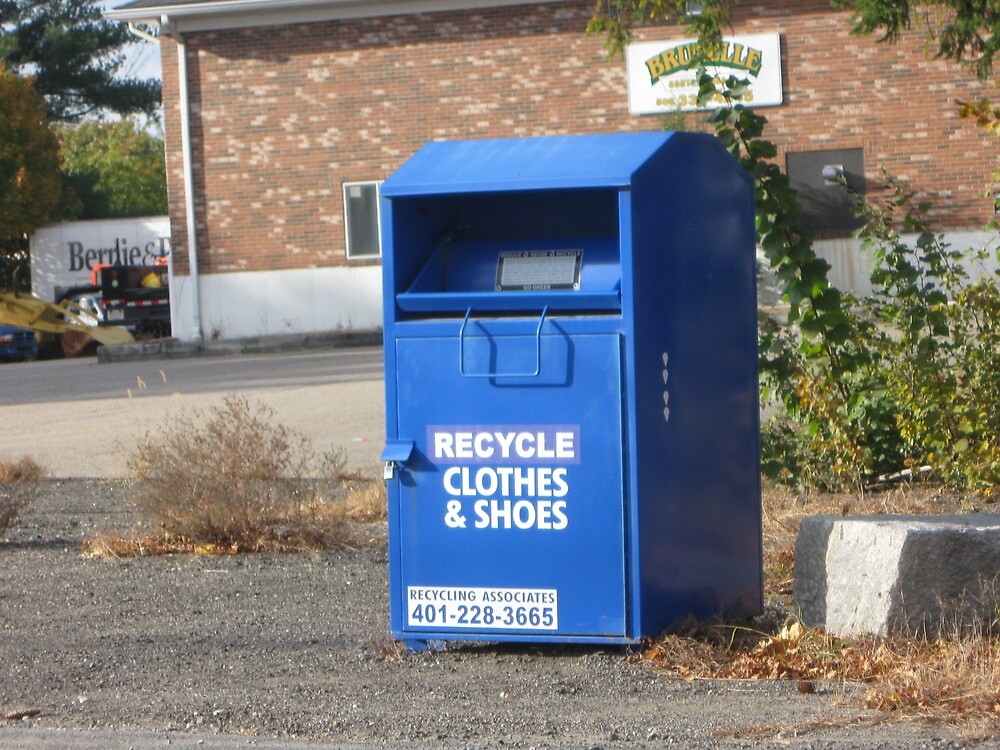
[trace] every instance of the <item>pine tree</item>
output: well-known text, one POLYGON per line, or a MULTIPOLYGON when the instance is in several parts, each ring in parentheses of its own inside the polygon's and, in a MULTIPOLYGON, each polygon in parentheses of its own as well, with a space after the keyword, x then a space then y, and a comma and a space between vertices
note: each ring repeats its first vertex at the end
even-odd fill
POLYGON ((112 111, 123 115, 135 113, 153 114, 160 103, 160 85, 158 81, 115 77, 124 62, 122 46, 133 41, 126 27, 103 18, 98 7, 90 0, 0 0, 0 61, 8 70, 20 75, 33 77, 35 88, 45 99, 50 119, 62 121, 76 121, 85 115, 101 111, 112 111))

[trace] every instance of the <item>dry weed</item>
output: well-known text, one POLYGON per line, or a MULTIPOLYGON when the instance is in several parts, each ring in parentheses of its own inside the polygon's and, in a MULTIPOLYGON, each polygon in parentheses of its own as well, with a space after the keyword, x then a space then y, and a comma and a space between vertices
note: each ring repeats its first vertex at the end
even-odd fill
POLYGON ((0 460, 0 533, 6 531, 23 511, 35 500, 39 491, 39 483, 46 475, 46 470, 33 458, 25 456, 15 461, 7 460, 0 460))
POLYGON ((334 549, 359 549, 381 544, 385 539, 385 531, 378 518, 366 511, 362 512, 349 496, 344 498, 307 503, 296 509, 295 517, 270 517, 270 525, 261 526, 254 537, 234 540, 208 540, 185 535, 164 533, 155 535, 109 533, 84 540, 80 550, 85 557, 104 559, 183 554, 212 555, 229 555, 250 552, 316 551, 334 549))
POLYGON ((381 480, 352 477, 344 480, 349 482, 346 495, 342 504, 345 520, 356 522, 364 522, 368 523, 386 521, 388 509, 388 502, 385 482, 381 480))
POLYGON ((395 661, 409 652, 405 644, 401 641, 386 637, 371 638, 367 643, 367 649, 386 661, 395 661))
POLYGON ((35 459, 26 456, 15 461, 5 460, 0 460, 0 483, 27 482, 35 482, 45 478, 48 472, 35 459))
POLYGON ((885 711, 893 711, 942 719, 961 719, 972 717, 989 720, 996 728, 1000 728, 1000 642, 993 636, 965 632, 953 638, 941 638, 929 641, 917 639, 895 640, 886 646, 893 651, 894 667, 890 678, 871 686, 865 700, 866 705, 885 711))
POLYGON ((814 692, 813 682, 858 683, 868 686, 860 705, 902 717, 971 724, 976 734, 995 733, 1000 727, 1000 643, 993 636, 964 634, 948 640, 839 638, 792 622, 773 635, 730 626, 702 626, 698 634, 669 634, 651 644, 641 656, 670 675, 684 679, 797 679, 801 692, 814 692))
POLYGON ((195 552, 214 554, 249 551, 312 550, 368 544, 373 532, 357 528, 359 522, 385 518, 371 510, 378 503, 376 492, 355 481, 357 489, 344 498, 344 460, 340 452, 316 457, 305 437, 273 422, 274 413, 263 404, 252 404, 238 396, 227 396, 219 407, 179 417, 140 441, 128 464, 135 478, 131 485, 133 504, 148 515, 162 532, 160 537, 102 539, 88 543, 86 554, 109 556, 195 552))

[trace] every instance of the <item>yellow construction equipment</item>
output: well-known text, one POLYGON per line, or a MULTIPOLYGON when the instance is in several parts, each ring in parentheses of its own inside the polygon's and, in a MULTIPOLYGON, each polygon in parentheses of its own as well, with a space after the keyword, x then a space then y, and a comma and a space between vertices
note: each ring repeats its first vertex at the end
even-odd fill
POLYGON ((85 334, 102 344, 108 345, 134 343, 134 338, 129 331, 121 327, 88 325, 84 317, 90 315, 74 302, 66 300, 58 304, 46 302, 30 294, 13 292, 0 292, 0 324, 19 326, 33 329, 38 332, 50 334, 85 334))

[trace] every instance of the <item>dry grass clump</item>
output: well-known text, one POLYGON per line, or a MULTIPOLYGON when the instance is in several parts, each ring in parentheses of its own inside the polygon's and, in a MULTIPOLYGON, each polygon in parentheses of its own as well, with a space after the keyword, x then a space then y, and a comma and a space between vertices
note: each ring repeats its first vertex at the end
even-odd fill
POLYGON ((894 711, 936 718, 955 719, 977 716, 993 725, 994 730, 1000 729, 1000 642, 995 637, 966 633, 956 638, 928 640, 915 639, 890 641, 884 645, 894 656, 893 670, 886 678, 871 685, 864 702, 867 706, 885 711, 894 711))
POLYGON ((376 480, 359 477, 349 477, 344 479, 347 484, 347 491, 343 501, 337 507, 342 508, 344 520, 355 522, 365 522, 369 523, 385 521, 387 519, 388 503, 386 485, 383 480, 376 480))
POLYGON ((968 632, 934 640, 894 638, 890 639, 857 638, 841 639, 793 621, 772 634, 739 627, 701 624, 682 633, 667 634, 653 643, 639 656, 672 676, 684 679, 796 679, 800 692, 813 693, 817 682, 861 684, 865 691, 859 705, 901 717, 929 719, 947 723, 970 722, 976 733, 988 735, 1000 731, 1000 642, 996 637, 968 632))
POLYGON ((16 460, 0 459, 0 533, 6 531, 23 511, 35 500, 39 490, 38 482, 46 477, 47 471, 31 457, 26 456, 16 460))
POLYGON ((45 468, 30 456, 25 456, 15 461, 0 459, 0 483, 29 482, 36 482, 45 478, 47 474, 45 468))
POLYGON ((385 519, 385 512, 378 517, 373 513, 359 513, 356 505, 352 504, 348 496, 321 501, 292 517, 271 517, 270 522, 278 524, 270 527, 263 521, 250 542, 243 540, 213 540, 180 534, 163 533, 155 535, 109 533, 85 539, 79 551, 86 557, 103 559, 181 554, 216 555, 232 555, 246 552, 291 551, 316 551, 332 549, 361 549, 384 543, 386 530, 378 521, 385 519))
MULTIPOLYGON (((818 683, 851 684, 863 686, 862 706, 884 712, 884 717, 912 717, 961 725, 966 736, 982 737, 1000 733, 1000 639, 986 628, 957 623, 940 638, 838 638, 789 618, 783 624, 761 620, 742 625, 688 622, 651 643, 636 658, 650 663, 669 675, 681 679, 796 679, 800 692, 814 692, 818 683)), ((806 496, 768 487, 763 496, 765 588, 772 599, 790 611, 794 563, 794 547, 801 519, 807 515, 924 514, 960 513, 978 509, 973 500, 941 493, 936 487, 904 487, 863 496, 833 495, 806 496)), ((799 734, 811 728, 794 727, 799 734)), ((825 721, 815 728, 827 728, 825 721)))
POLYGON ((358 525, 385 518, 385 511, 377 512, 377 492, 367 488, 367 482, 344 476, 344 459, 340 452, 316 456, 306 438, 273 422, 274 412, 262 404, 251 404, 243 397, 229 396, 211 410, 180 416, 140 441, 128 463, 133 476, 130 501, 152 521, 161 532, 158 536, 133 537, 109 536, 85 541, 83 552, 92 556, 120 556, 186 552, 224 554, 250 551, 315 550, 368 544, 381 533, 358 525))
POLYGON ((688 623, 678 632, 664 636, 649 647, 642 656, 673 674, 686 679, 768 679, 785 678, 803 681, 826 680, 870 682, 886 674, 895 660, 887 642, 863 641, 846 641, 806 627, 795 619, 778 628, 774 634, 748 627, 717 624, 688 623))

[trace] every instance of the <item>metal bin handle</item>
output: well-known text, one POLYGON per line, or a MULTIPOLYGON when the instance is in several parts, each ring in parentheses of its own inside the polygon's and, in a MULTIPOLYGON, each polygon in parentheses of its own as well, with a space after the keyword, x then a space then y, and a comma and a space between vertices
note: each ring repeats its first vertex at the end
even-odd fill
POLYGON ((473 310, 470 306, 462 322, 459 334, 459 366, 460 374, 465 377, 495 378, 500 377, 535 377, 540 374, 541 362, 541 354, 540 335, 548 310, 548 306, 544 306, 535 333, 535 346, 536 362, 534 370, 530 372, 498 372, 472 373, 466 372, 464 365, 464 333, 473 310))

